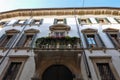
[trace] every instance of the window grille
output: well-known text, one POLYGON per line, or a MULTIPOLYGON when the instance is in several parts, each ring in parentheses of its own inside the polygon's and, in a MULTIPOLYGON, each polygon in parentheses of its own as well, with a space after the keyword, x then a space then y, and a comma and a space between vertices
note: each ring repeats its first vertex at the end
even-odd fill
POLYGON ((23 62, 11 62, 11 63, 8 68, 2 80, 15 80, 16 77, 19 71, 20 67, 22 63, 23 62))
POLYGON ((96 63, 100 74, 101 80, 116 80, 112 72, 108 63, 96 63))

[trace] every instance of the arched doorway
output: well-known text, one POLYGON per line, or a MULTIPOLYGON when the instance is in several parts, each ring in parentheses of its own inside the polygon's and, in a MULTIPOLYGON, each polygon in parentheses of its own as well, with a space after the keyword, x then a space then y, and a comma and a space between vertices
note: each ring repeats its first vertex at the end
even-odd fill
POLYGON ((73 80, 74 77, 72 73, 66 66, 62 65, 53 65, 51 66, 45 70, 45 71, 42 76, 42 80, 73 80))

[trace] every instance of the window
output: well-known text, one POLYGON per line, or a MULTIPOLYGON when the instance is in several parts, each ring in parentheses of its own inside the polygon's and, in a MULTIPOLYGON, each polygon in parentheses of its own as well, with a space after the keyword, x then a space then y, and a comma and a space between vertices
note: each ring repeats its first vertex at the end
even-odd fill
POLYGON ((10 47, 10 46, 14 40, 17 34, 10 35, 4 34, 3 34, 0 39, 0 43, 1 41, 0 46, 1 47, 10 47))
POLYGON ((29 35, 23 34, 22 36, 16 45, 16 47, 32 47, 34 39, 35 39, 36 35, 37 34, 33 34, 29 35))
POLYGON ((43 19, 33 19, 35 20, 31 20, 30 25, 37 25, 38 26, 42 24, 43 23, 43 19))
POLYGON ((106 18, 96 18, 97 22, 102 24, 106 24, 111 22, 106 18))
POLYGON ((90 59, 92 60, 95 71, 97 75, 98 80, 119 80, 119 76, 116 70, 115 69, 113 64, 111 60, 113 59, 109 56, 97 56, 95 57, 91 56, 90 59))
POLYGON ((108 63, 96 63, 96 64, 98 68, 101 79, 102 80, 116 80, 112 72, 108 63))
POLYGON ((84 34, 86 33, 83 34, 85 39, 87 48, 101 48, 105 47, 105 46, 100 37, 99 34, 96 33, 92 34, 84 34))
POLYGON ((14 24, 14 26, 17 25, 22 25, 20 26, 25 25, 23 24, 27 21, 25 20, 19 20, 15 23, 17 24, 14 24))
POLYGON ((79 24, 86 25, 91 23, 90 19, 88 18, 78 18, 79 24))
POLYGON ((54 19, 54 24, 66 24, 66 19, 54 19))
POLYGON ((18 21, 19 20, 10 20, 12 21, 8 22, 7 26, 11 26, 15 25, 18 21))
POLYGON ((22 62, 11 62, 2 80, 15 80, 21 66, 22 62))
POLYGON ((120 39, 119 34, 120 36, 119 32, 118 34, 114 34, 106 33, 113 44, 115 48, 120 48, 120 39))
POLYGON ((113 18, 119 23, 120 23, 120 18, 113 18))
POLYGON ((3 21, 5 22, 0 22, 1 27, 2 26, 5 26, 7 23, 7 21, 3 21))
POLYGON ((59 32, 54 32, 54 37, 64 37, 65 36, 65 32, 61 32, 63 31, 59 32))

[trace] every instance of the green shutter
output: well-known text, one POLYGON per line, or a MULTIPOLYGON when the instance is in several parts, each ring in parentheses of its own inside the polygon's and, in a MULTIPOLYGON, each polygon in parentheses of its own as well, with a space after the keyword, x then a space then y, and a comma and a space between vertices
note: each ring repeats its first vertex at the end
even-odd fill
POLYGON ((111 23, 107 18, 103 18, 109 23, 111 23))
POLYGON ((97 22, 98 24, 99 22, 98 18, 95 18, 95 19, 97 22))
POLYGON ((62 20, 64 21, 64 24, 68 24, 67 23, 66 19, 62 20))
POLYGON ((115 17, 114 19, 115 21, 119 23, 120 23, 115 17))
POLYGON ((79 24, 81 24, 81 19, 79 17, 78 20, 79 24))
POLYGON ((40 26, 43 22, 43 19, 40 20, 40 26))
POLYGON ((57 24, 57 19, 54 19, 54 24, 57 24))
POLYGON ((90 19, 88 18, 89 23, 92 23, 90 19))

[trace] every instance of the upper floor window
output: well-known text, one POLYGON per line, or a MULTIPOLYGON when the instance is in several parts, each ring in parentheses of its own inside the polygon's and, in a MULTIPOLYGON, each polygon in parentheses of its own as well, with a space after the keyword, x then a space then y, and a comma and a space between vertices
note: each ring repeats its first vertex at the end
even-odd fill
POLYGON ((86 25, 91 23, 90 19, 88 18, 78 18, 79 24, 86 25))
POLYGON ((26 30, 25 32, 21 37, 16 45, 16 47, 21 47, 19 48, 25 47, 30 48, 28 47, 33 47, 33 43, 35 39, 37 34, 39 31, 34 29, 29 29, 31 30, 26 30))
POLYGON ((96 21, 101 24, 106 24, 111 22, 106 18, 96 18, 96 21))
POLYGON ((120 18, 113 18, 119 23, 120 23, 120 18))
POLYGON ((12 29, 12 30, 5 31, 7 32, 0 37, 0 43, 1 41, 0 46, 0 47, 4 47, 2 48, 6 47, 10 47, 11 45, 14 41, 16 37, 19 32, 20 31, 16 30, 12 29))
POLYGON ((54 24, 66 24, 66 19, 54 19, 54 24))
POLYGON ((43 23, 43 19, 33 19, 32 21, 31 19, 30 25, 37 25, 38 26, 42 24, 43 23))
POLYGON ((86 30, 82 30, 85 40, 87 48, 104 48, 105 46, 98 33, 97 34, 97 30, 91 29, 84 29, 86 30))
POLYGON ((63 24, 56 24, 58 25, 54 25, 50 26, 50 30, 51 32, 49 36, 59 37, 63 37, 67 36, 70 29, 71 28, 67 25, 63 24))
POLYGON ((18 22, 18 20, 14 19, 16 20, 13 20, 9 21, 7 25, 10 26, 12 26, 18 22))
POLYGON ((21 26, 25 24, 26 20, 19 20, 15 23, 17 24, 14 24, 14 26, 17 25, 21 25, 21 26))
POLYGON ((5 26, 8 22, 7 21, 4 21, 0 22, 0 24, 1 26, 5 26))
POLYGON ((120 48, 120 34, 118 29, 113 29, 109 28, 102 31, 106 32, 107 35, 113 44, 115 48, 120 48))

